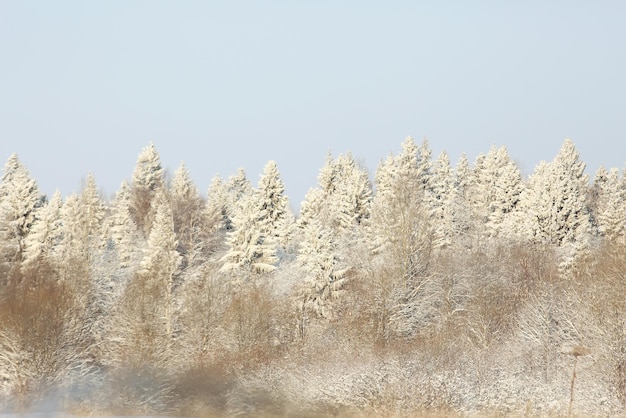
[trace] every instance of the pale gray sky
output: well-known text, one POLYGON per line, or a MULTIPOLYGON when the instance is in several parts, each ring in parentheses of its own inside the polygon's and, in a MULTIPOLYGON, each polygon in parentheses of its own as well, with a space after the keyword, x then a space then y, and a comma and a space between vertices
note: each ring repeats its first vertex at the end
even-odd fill
POLYGON ((82 180, 90 170, 107 196, 113 194, 123 179, 130 178, 138 153, 152 140, 171 173, 183 159, 203 194, 217 171, 226 178, 242 166, 256 184, 265 162, 276 160, 295 208, 312 185, 329 149, 335 155, 349 150, 372 170, 390 152, 397 153, 406 135, 429 139, 435 155, 445 149, 455 163, 462 151, 472 160, 480 152, 487 152, 492 144, 505 145, 526 174, 542 159, 552 159, 566 136, 572 138, 592 175, 600 164, 622 168, 626 158, 626 2, 618 1, 316 1, 0 1, 0 160, 16 151, 47 195, 57 187, 66 195, 79 189, 82 180))

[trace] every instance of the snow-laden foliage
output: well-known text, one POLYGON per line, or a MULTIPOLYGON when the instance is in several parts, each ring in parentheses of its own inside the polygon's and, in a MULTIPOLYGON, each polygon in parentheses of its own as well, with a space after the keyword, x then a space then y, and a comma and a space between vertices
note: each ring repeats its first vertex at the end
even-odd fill
POLYGON ((63 203, 61 193, 57 190, 49 201, 47 201, 41 209, 37 211, 37 215, 30 232, 24 240, 25 244, 23 266, 26 268, 36 268, 41 262, 50 263, 54 263, 53 254, 62 237, 62 231, 61 210, 63 203))
POLYGON ((457 191, 455 187, 452 169, 447 152, 442 152, 435 162, 432 177, 431 200, 430 205, 432 212, 434 227, 434 238, 436 247, 444 248, 451 246, 454 234, 455 212, 455 204, 458 198, 457 191))
POLYGON ((292 238, 295 221, 290 209, 288 199, 285 193, 285 187, 275 162, 270 160, 266 165, 260 180, 258 189, 259 209, 260 221, 264 224, 259 226, 264 232, 268 240, 273 240, 273 242, 284 250, 288 248, 292 238))
POLYGON ((300 246, 297 261, 303 266, 304 272, 302 295, 299 296, 300 310, 311 310, 318 315, 326 318, 332 316, 331 302, 341 294, 349 268, 343 265, 338 256, 337 245, 333 234, 329 227, 323 225, 314 219, 304 227, 304 239, 300 246))
POLYGON ((445 151, 434 160, 427 140, 418 145, 410 137, 402 142, 400 152, 381 161, 372 180, 349 152, 327 159, 295 220, 275 161, 268 162, 255 189, 242 169, 226 180, 215 176, 204 199, 182 163, 166 185, 158 153, 152 143, 142 151, 130 181, 124 181, 111 202, 104 201, 92 174, 87 175, 80 193, 45 199, 15 155, 8 159, 0 189, 0 408, 23 411, 51 401, 63 409, 59 415, 283 416, 477 416, 490 415, 621 416, 626 410, 626 237, 626 180, 617 169, 599 169, 591 186, 573 142, 566 140, 553 161, 540 163, 529 178, 524 178, 504 147, 494 147, 470 164, 464 155, 453 168, 445 151))
POLYGON ((118 255, 121 267, 128 267, 135 257, 133 256, 139 252, 137 247, 140 237, 137 227, 131 216, 130 209, 131 200, 130 187, 127 181, 123 181, 111 204, 108 229, 111 242, 118 255))
POLYGON ((156 193, 164 190, 165 185, 164 176, 164 172, 160 160, 160 156, 151 142, 139 155, 132 175, 130 207, 131 217, 142 233, 147 237, 150 231, 154 215, 152 201, 156 193))
POLYGON ((325 164, 320 171, 318 177, 318 187, 310 190, 303 201, 298 222, 301 227, 304 227, 315 219, 338 233, 346 231, 363 223, 370 217, 372 192, 367 172, 357 164, 352 155, 349 153, 345 155, 340 155, 335 159, 328 155, 325 164))
POLYGON ((31 178, 27 169, 19 160, 17 154, 12 154, 5 164, 0 185, 0 237, 2 241, 0 248, 3 258, 13 261, 21 261, 23 251, 25 246, 24 242, 36 218, 36 211, 41 206, 42 200, 35 180, 31 178))
POLYGON ((596 175, 592 192, 595 194, 594 199, 594 209, 595 221, 600 234, 610 240, 615 240, 623 238, 626 231, 626 190, 621 183, 618 168, 613 168, 608 172, 601 166, 596 175))
POLYGON ((275 270, 277 261, 276 244, 265 228, 266 214, 259 211, 262 205, 258 192, 241 197, 237 204, 232 220, 232 230, 228 234, 227 241, 229 249, 222 259, 223 263, 221 270, 232 274, 236 277, 242 275, 239 279, 246 280, 246 274, 252 273, 257 274, 270 273, 275 270))
POLYGON ((174 228, 179 241, 179 252, 183 255, 185 266, 197 264, 199 258, 203 248, 201 238, 203 231, 203 216, 202 212, 204 204, 187 168, 182 163, 175 172, 170 187, 170 199, 174 223, 174 228))

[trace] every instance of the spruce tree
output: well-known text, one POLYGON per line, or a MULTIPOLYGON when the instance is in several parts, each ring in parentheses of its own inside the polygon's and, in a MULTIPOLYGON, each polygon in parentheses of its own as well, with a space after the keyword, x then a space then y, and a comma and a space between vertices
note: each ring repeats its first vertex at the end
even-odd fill
POLYGON ((27 269, 36 268, 43 262, 53 266, 54 262, 52 255, 62 236, 61 210, 63 203, 60 191, 56 190, 51 199, 44 204, 37 212, 36 218, 32 225, 30 232, 26 237, 24 242, 23 267, 27 269))
POLYGON ((328 318, 332 316, 331 301, 337 298, 342 293, 342 289, 345 284, 348 268, 340 267, 341 263, 338 255, 338 251, 333 231, 316 220, 312 220, 304 229, 304 239, 300 246, 297 260, 304 269, 305 275, 301 296, 302 310, 310 309, 320 317, 328 318))
POLYGON ((602 166, 596 175, 594 182, 594 188, 596 196, 595 209, 595 217, 599 233, 608 240, 613 242, 623 237, 626 230, 626 194, 624 189, 622 188, 619 176, 619 170, 613 167, 608 173, 602 166))
POLYGON ((130 213, 131 197, 130 185, 124 180, 116 194, 111 206, 111 213, 108 227, 110 238, 119 258, 121 267, 129 267, 137 251, 138 243, 140 235, 130 213))
POLYGON ((454 230, 454 205, 456 197, 456 189, 454 185, 454 179, 449 158, 445 150, 438 157, 434 165, 432 176, 432 184, 430 196, 430 208, 432 212, 434 231, 434 244, 436 247, 445 248, 452 245, 454 230))
POLYGON ((143 234, 147 237, 151 229, 153 218, 155 214, 152 211, 152 201, 156 193, 164 190, 164 174, 161 166, 160 157, 152 142, 139 154, 132 176, 131 201, 130 209, 133 220, 143 234))
POLYGON ((174 222, 174 226, 179 242, 179 252, 184 256, 185 264, 189 265, 193 263, 199 255, 201 245, 200 236, 203 228, 202 223, 202 210, 204 205, 197 188, 192 180, 189 172, 183 162, 175 172, 170 187, 170 199, 174 222))
POLYGON ((280 246, 283 250, 287 248, 293 232, 294 219, 289 207, 288 199, 285 195, 285 187, 275 162, 270 160, 265 166, 259 184, 258 191, 259 195, 260 225, 268 239, 273 240, 276 245, 280 246))
POLYGON ((2 181, 0 185, 0 236, 1 240, 0 249, 3 263, 21 262, 26 239, 36 218, 36 213, 43 201, 35 180, 31 178, 29 172, 19 160, 17 154, 12 154, 7 161, 3 170, 2 181))
MULTIPOLYGON (((165 329, 166 335, 171 336, 172 330, 173 296, 175 276, 179 273, 182 257, 178 251, 178 244, 174 228, 173 215, 168 201, 164 194, 158 193, 153 200, 155 217, 141 263, 141 274, 149 284, 150 288, 154 289, 156 295, 163 298, 165 329)), ((161 303, 157 299, 154 303, 161 303)))

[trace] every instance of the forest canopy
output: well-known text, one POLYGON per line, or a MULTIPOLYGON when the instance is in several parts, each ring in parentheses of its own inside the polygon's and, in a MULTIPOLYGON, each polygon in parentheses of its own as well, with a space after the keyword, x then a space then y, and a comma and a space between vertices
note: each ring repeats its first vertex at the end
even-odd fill
POLYGON ((320 414, 405 416, 419 413, 458 414, 480 413, 583 414, 618 414, 626 409, 626 178, 624 170, 600 168, 591 180, 572 140, 566 139, 554 159, 540 162, 526 179, 504 147, 494 147, 471 162, 463 155, 454 166, 445 152, 433 158, 428 140, 418 144, 408 136, 397 153, 383 159, 372 177, 349 152, 327 158, 298 212, 293 214, 276 161, 268 162, 255 185, 243 168, 226 179, 216 175, 203 196, 183 163, 168 180, 153 143, 141 151, 132 174, 109 201, 103 198, 93 175, 88 174, 79 194, 44 196, 16 154, 10 156, 3 169, 0 194, 0 408, 36 408, 53 397, 64 411, 119 414, 162 413, 190 416, 320 414))

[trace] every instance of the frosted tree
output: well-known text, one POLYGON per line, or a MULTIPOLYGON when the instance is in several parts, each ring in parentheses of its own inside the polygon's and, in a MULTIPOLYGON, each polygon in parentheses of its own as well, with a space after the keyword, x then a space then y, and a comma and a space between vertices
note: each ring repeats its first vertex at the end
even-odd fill
POLYGON ((140 265, 141 269, 140 273, 155 292, 163 297, 164 305, 164 318, 166 336, 172 334, 172 315, 174 282, 175 276, 179 271, 182 261, 182 257, 178 251, 178 243, 174 229, 173 215, 169 203, 164 195, 158 194, 153 200, 155 218, 148 239, 147 246, 144 251, 144 255, 140 265))
POLYGON ((207 191, 207 198, 204 210, 205 221, 207 226, 213 230, 226 230, 230 229, 230 223, 228 197, 228 191, 227 186, 219 174, 213 177, 207 191))
POLYGON ((189 172, 182 162, 180 166, 175 172, 170 187, 170 197, 175 229, 179 240, 179 251, 185 258, 185 264, 192 264, 200 253, 201 247, 200 235, 202 231, 202 210, 204 205, 197 188, 192 180, 189 172))
POLYGON ((522 194, 522 211, 527 217, 527 231, 533 240, 553 244, 562 247, 563 259, 561 265, 563 271, 569 269, 577 258, 585 252, 591 234, 589 213, 586 203, 586 194, 588 186, 588 177, 584 174, 585 164, 581 161, 573 143, 570 139, 566 139, 554 160, 550 163, 541 162, 529 179, 527 191, 522 194))
POLYGON ((371 211, 372 189, 367 171, 359 166, 351 154, 348 154, 337 157, 337 168, 339 172, 339 181, 336 188, 336 199, 334 199, 339 213, 340 224, 343 229, 348 229, 354 226, 360 225, 369 218, 371 211))
POLYGON ((250 273, 255 274, 272 273, 276 268, 277 259, 275 241, 268 236, 266 231, 263 227, 264 223, 264 215, 260 210, 261 206, 258 194, 255 193, 242 199, 238 204, 238 209, 232 214, 232 230, 228 232, 227 241, 229 249, 222 259, 223 264, 221 271, 230 273, 236 277, 235 282, 246 280, 250 273))
POLYGON ((61 277, 68 279, 76 277, 87 277, 91 264, 95 258, 99 257, 101 252, 105 250, 106 238, 106 231, 104 223, 105 213, 105 208, 92 175, 88 175, 80 195, 74 194, 67 197, 61 209, 61 240, 54 250, 61 272, 61 277))
POLYGON ((342 292, 346 279, 348 268, 341 266, 333 231, 329 228, 322 225, 317 220, 312 220, 304 229, 305 238, 301 244, 297 258, 305 272, 305 278, 302 289, 300 310, 304 311, 309 309, 319 316, 327 318, 332 316, 331 301, 337 298, 342 292))
POLYGON ((293 232, 294 219, 289 207, 288 199, 285 195, 285 187, 275 162, 270 160, 265 166, 260 180, 258 189, 259 209, 259 216, 262 229, 268 240, 273 240, 276 245, 280 246, 283 250, 287 248, 293 232))
POLYGON ((423 290, 431 280, 431 257, 435 242, 435 232, 433 219, 432 198, 436 190, 428 151, 421 151, 410 137, 402 143, 402 152, 396 157, 390 156, 379 165, 375 176, 377 193, 374 197, 369 231, 373 248, 373 256, 371 261, 372 283, 382 304, 381 309, 383 313, 379 318, 380 334, 384 340, 389 337, 391 329, 401 330, 413 330, 412 324, 419 318, 414 308, 422 306, 423 290))
POLYGON ((434 242, 436 247, 449 247, 452 243, 454 232, 454 206, 457 193, 454 183, 454 178, 449 158, 446 152, 442 152, 435 162, 432 174, 430 207, 432 212, 434 229, 434 242))
POLYGON ((454 171, 454 189, 455 195, 452 202, 453 208, 452 210, 453 216, 454 239, 455 245, 462 245, 462 243, 468 236, 474 222, 474 218, 470 203, 472 170, 465 154, 462 154, 458 161, 454 171))
POLYGON ((107 234, 104 222, 105 214, 105 206, 96 184, 94 176, 90 173, 87 177, 84 187, 80 196, 80 220, 82 224, 82 231, 85 243, 92 248, 101 247, 103 244, 103 235, 107 234))
POLYGON ((626 230, 626 191, 622 187, 618 168, 613 168, 608 172, 601 166, 596 175, 594 182, 595 205, 594 209, 595 217, 598 229, 601 235, 605 237, 611 242, 623 237, 626 230))
POLYGON ((390 156, 379 165, 375 178, 377 191, 373 201, 370 228, 371 239, 376 253, 391 252, 387 255, 392 257, 402 271, 401 276, 411 276, 426 267, 432 248, 433 232, 430 209, 427 201, 430 185, 430 161, 422 161, 420 157, 429 153, 422 152, 410 136, 402 143, 402 152, 396 157, 390 156))
POLYGON ((304 227, 315 219, 319 219, 325 216, 323 213, 325 201, 327 197, 333 194, 335 190, 335 169, 333 157, 329 153, 324 164, 320 170, 318 176, 318 186, 309 190, 305 196, 304 201, 301 202, 301 207, 298 219, 298 226, 304 227))
POLYGON ((352 155, 348 153, 334 159, 329 155, 318 176, 318 187, 310 190, 302 203, 298 223, 302 228, 314 219, 330 227, 338 233, 349 230, 354 227, 359 225, 369 218, 371 210, 372 191, 367 172, 357 164, 352 155))
POLYGON ((555 238, 561 242, 581 242, 586 240, 590 232, 589 214, 585 202, 588 185, 588 176, 584 174, 585 164, 580 158, 574 144, 570 139, 566 139, 552 164, 556 189, 555 197, 556 205, 556 214, 555 223, 558 227, 555 238))
POLYGON ((109 220, 109 234, 120 261, 121 267, 129 267, 136 253, 139 239, 139 233, 130 213, 131 196, 130 187, 127 181, 123 181, 112 203, 111 214, 109 220))
POLYGON ((235 175, 231 176, 227 181, 228 203, 228 210, 231 214, 240 210, 246 204, 247 198, 253 194, 254 190, 250 181, 247 177, 245 170, 240 168, 235 175))
POLYGON ((54 250, 54 257, 58 260, 61 279, 62 278, 66 280, 76 277, 86 277, 92 257, 89 244, 85 230, 81 210, 81 200, 79 195, 75 193, 67 197, 61 209, 62 235, 60 243, 54 250))
POLYGON ((20 262, 25 245, 25 240, 36 218, 36 211, 43 203, 35 180, 31 178, 28 171, 19 160, 16 154, 12 154, 4 166, 2 178, 0 185, 0 235, 2 243, 0 247, 2 253, 3 261, 12 262, 20 262))
POLYGON ((63 203, 60 191, 57 190, 49 201, 37 211, 37 215, 30 232, 26 237, 24 243, 24 248, 23 267, 29 269, 38 267, 42 261, 46 261, 50 264, 54 264, 51 258, 55 248, 60 242, 62 235, 61 210, 63 203))
POLYGON ((151 212, 152 206, 152 200, 157 192, 164 189, 164 177, 163 170, 161 166, 160 157, 153 144, 151 142, 139 155, 132 177, 131 202, 131 214, 135 223, 142 232, 147 236, 151 228, 152 219, 155 214, 151 212))
POLYGON ((472 207, 474 211, 474 215, 478 221, 478 227, 486 237, 499 237, 503 231, 503 225, 507 226, 504 230, 506 236, 509 225, 509 217, 516 208, 519 201, 523 185, 520 171, 512 160, 504 147, 496 148, 494 145, 486 155, 481 155, 477 158, 470 184, 472 207))

